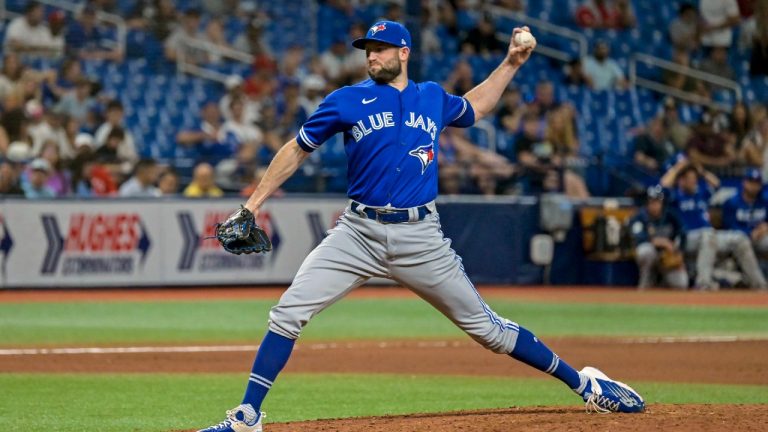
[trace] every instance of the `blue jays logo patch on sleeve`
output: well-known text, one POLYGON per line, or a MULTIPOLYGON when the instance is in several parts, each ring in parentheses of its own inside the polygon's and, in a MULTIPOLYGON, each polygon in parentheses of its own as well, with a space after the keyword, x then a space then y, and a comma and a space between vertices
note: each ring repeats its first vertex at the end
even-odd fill
POLYGON ((416 157, 420 161, 422 166, 422 170, 421 174, 423 175, 429 165, 433 162, 434 158, 434 142, 427 145, 421 146, 409 152, 409 155, 416 157))

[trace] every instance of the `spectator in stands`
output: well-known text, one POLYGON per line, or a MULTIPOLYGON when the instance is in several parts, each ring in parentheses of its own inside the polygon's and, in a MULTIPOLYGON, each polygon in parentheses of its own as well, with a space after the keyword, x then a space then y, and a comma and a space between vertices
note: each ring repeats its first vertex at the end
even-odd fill
MULTIPOLYGON (((232 49, 232 47, 227 40, 224 31, 223 22, 221 18, 215 17, 209 20, 205 30, 205 39, 219 49, 232 49)), ((217 64, 222 62, 226 58, 216 53, 211 53, 207 56, 210 63, 217 64)))
POLYGON ((20 197, 24 196, 24 191, 21 187, 18 172, 14 162, 7 158, 0 157, 0 196, 7 197, 20 197))
POLYGON ((49 187, 47 185, 48 176, 52 168, 46 159, 38 158, 32 161, 29 166, 30 171, 27 181, 22 185, 24 190, 25 197, 28 199, 55 198, 55 192, 49 187))
POLYGON ((764 163, 768 154, 768 118, 764 118, 755 124, 755 127, 744 137, 740 150, 740 161, 746 165, 753 166, 762 167, 764 175, 768 174, 768 164, 764 163))
POLYGON ((24 191, 21 185, 21 176, 24 166, 32 158, 31 150, 27 144, 20 142, 14 142, 9 145, 4 158, 0 158, 0 193, 4 196, 24 196, 24 191))
POLYGON ((586 57, 583 61, 583 70, 593 90, 600 91, 614 89, 626 89, 628 83, 619 65, 614 59, 610 58, 610 45, 605 41, 598 41, 595 46, 593 51, 593 55, 586 57))
POLYGON ((590 78, 584 73, 584 71, 582 59, 578 58, 573 58, 564 68, 564 83, 568 85, 579 86, 584 86, 591 87, 592 85, 590 78))
POLYGON ((158 41, 164 41, 171 33, 177 25, 177 12, 174 0, 140 0, 136 2, 133 11, 129 14, 128 25, 132 28, 149 30, 158 41))
POLYGON ((230 145, 233 152, 237 150, 240 146, 247 145, 257 148, 260 146, 263 140, 263 133, 259 128, 245 119, 244 112, 245 103, 242 98, 235 98, 230 103, 231 118, 227 119, 223 125, 219 133, 219 141, 230 145))
POLYGON ((300 84, 296 80, 285 84, 283 91, 283 97, 278 101, 277 108, 280 119, 280 128, 291 134, 297 133, 308 117, 308 113, 302 108, 300 97, 300 84))
POLYGON ((54 10, 48 14, 47 18, 48 22, 49 30, 51 34, 51 45, 57 47, 57 57, 66 54, 66 44, 65 35, 67 31, 67 20, 66 13, 61 10, 54 10))
POLYGON ((64 169, 64 165, 59 153, 59 144, 55 141, 51 140, 44 143, 39 154, 41 158, 49 163, 50 169, 46 184, 54 193, 58 197, 64 197, 70 195, 71 176, 68 170, 64 169))
MULTIPOLYGON (((119 100, 115 99, 108 102, 106 108, 105 121, 96 131, 94 135, 97 150, 101 147, 107 144, 108 139, 112 130, 116 128, 120 128, 122 132, 122 139, 117 142, 116 157, 122 163, 128 163, 127 168, 139 159, 133 136, 126 128, 123 104, 119 100)), ((125 174, 131 170, 128 168, 125 174)))
POLYGON ((24 15, 13 19, 6 29, 4 42, 5 52, 13 52, 23 55, 51 57, 60 56, 63 52, 63 39, 55 39, 50 30, 44 21, 44 8, 42 4, 34 1, 29 1, 25 9, 24 15))
POLYGON ((155 186, 159 173, 159 169, 156 162, 152 159, 142 159, 137 162, 134 168, 134 175, 119 187, 118 194, 121 197, 141 197, 148 198, 161 196, 160 190, 155 186))
POLYGON ((246 123, 253 123, 259 121, 260 111, 260 104, 257 98, 251 97, 245 93, 243 78, 238 75, 230 75, 225 82, 226 94, 219 100, 219 110, 224 119, 228 120, 232 118, 232 113, 230 107, 232 101, 236 99, 241 100, 244 105, 244 112, 243 116, 246 123))
POLYGON ((669 139, 662 118, 657 117, 650 120, 644 133, 636 137, 634 143, 634 161, 636 165, 653 174, 661 174, 661 169, 664 163, 676 153, 676 147, 669 139))
POLYGON ((702 72, 710 73, 726 79, 735 80, 736 76, 728 61, 728 50, 723 47, 713 47, 710 51, 709 56, 702 61, 699 68, 702 72))
POLYGON ((223 124, 217 103, 209 100, 201 109, 200 113, 201 121, 198 127, 188 130, 183 130, 178 133, 176 137, 176 142, 181 145, 190 148, 194 147, 202 158, 216 162, 231 155, 231 150, 220 143, 219 139, 223 124))
POLYGON ((700 45, 700 30, 698 13, 695 6, 689 3, 682 3, 678 12, 678 17, 671 22, 668 28, 669 37, 675 49, 689 53, 696 51, 700 45))
POLYGON ((677 104, 674 98, 670 97, 666 97, 663 102, 661 115, 662 117, 664 127, 667 132, 669 138, 675 146, 678 151, 685 150, 692 134, 691 128, 686 124, 681 121, 678 111, 677 104))
POLYGON ((507 47, 505 43, 500 40, 496 37, 496 29, 491 17, 483 14, 483 17, 478 21, 477 26, 470 30, 462 41, 462 52, 466 46, 472 47, 470 51, 464 53, 469 54, 478 54, 483 56, 494 55, 498 55, 505 51, 507 47))
POLYGON ((551 111, 559 108, 561 104, 557 99, 555 93, 555 86, 551 81, 543 80, 537 83, 535 90, 535 95, 534 99, 527 107, 527 111, 536 114, 541 120, 545 120, 547 114, 551 111))
POLYGON ((158 188, 163 196, 173 196, 177 195, 179 187, 179 175, 172 167, 168 167, 162 170, 159 176, 158 183, 158 188))
POLYGON ((722 167, 720 168, 728 167, 736 161, 736 147, 735 138, 725 133, 725 128, 727 121, 721 113, 715 109, 709 109, 702 115, 701 120, 694 128, 694 132, 687 146, 687 153, 692 163, 710 168, 722 167))
POLYGON ((318 107, 326 94, 327 83, 323 77, 319 75, 311 74, 301 82, 302 96, 300 100, 301 105, 307 115, 311 115, 318 107))
POLYGON ((7 134, 7 138, 9 143, 17 142, 26 145, 31 154, 30 138, 28 132, 29 121, 24 110, 20 108, 16 108, 3 112, 0 118, 0 123, 7 134))
POLYGON ((77 151, 77 155, 71 164, 72 180, 72 189, 77 197, 102 197, 113 196, 117 191, 117 186, 115 181, 111 174, 107 169, 96 162, 93 150, 93 136, 83 133, 78 135, 75 140, 77 151))
POLYGON ((514 165, 508 161, 502 156, 493 152, 480 148, 469 140, 463 130, 454 128, 448 128, 440 136, 439 143, 441 156, 438 161, 441 186, 448 194, 455 194, 471 190, 466 182, 473 180, 477 190, 484 195, 495 195, 499 181, 504 181, 511 178, 515 171, 514 165))
MULTIPOLYGON (((706 87, 703 82, 688 75, 667 69, 662 72, 662 80, 664 84, 678 90, 697 94, 701 96, 708 97, 708 93, 706 87)), ((687 70, 692 70, 690 63, 690 57, 688 52, 680 50, 674 50, 672 56, 672 62, 677 64, 687 70)))
POLYGON ((638 289, 647 289, 657 285, 660 272, 664 284, 675 289, 687 290, 689 284, 689 280, 684 261, 681 260, 679 264, 665 268, 661 265, 663 255, 674 255, 685 249, 685 239, 682 223, 676 213, 667 209, 664 202, 664 192, 661 186, 652 186, 647 189, 645 206, 629 221, 628 225, 635 248, 635 258, 639 271, 638 289))
POLYGON ((701 42, 703 47, 708 48, 720 47, 728 49, 733 46, 733 28, 741 22, 737 0, 699 0, 699 13, 703 22, 701 32, 701 42))
POLYGON ((345 63, 347 59, 349 52, 347 45, 346 35, 341 35, 334 38, 328 50, 327 50, 320 55, 320 60, 324 69, 326 78, 330 81, 338 85, 343 85, 348 83, 348 72, 345 67, 345 63))
POLYGON ((81 76, 75 83, 75 87, 64 95, 55 107, 54 110, 69 117, 73 118, 82 123, 86 121, 89 111, 96 103, 91 94, 92 85, 91 81, 81 76))
POLYGON ((223 190, 216 185, 214 178, 214 169, 210 164, 203 162, 194 167, 192 182, 184 189, 183 194, 185 197, 192 198, 217 198, 223 196, 224 194, 223 190))
POLYGON ((756 168, 749 168, 746 173, 739 192, 724 203, 722 209, 722 223, 724 229, 729 230, 741 231, 749 237, 756 252, 760 254, 768 254, 768 202, 762 195, 763 186, 761 171, 756 168))
POLYGON ((62 63, 58 72, 52 71, 45 75, 43 92, 44 102, 54 104, 60 100, 66 93, 75 88, 75 83, 83 74, 80 60, 76 58, 66 58, 62 63))
POLYGON ((501 99, 500 106, 496 113, 496 123, 506 132, 510 134, 516 134, 519 130, 523 114, 526 112, 526 105, 523 104, 521 92, 516 88, 512 88, 504 92, 501 99))
POLYGON ((44 114, 43 120, 35 125, 29 127, 29 134, 32 140, 32 149, 34 154, 41 154, 44 143, 53 142, 58 146, 58 152, 62 159, 70 159, 74 157, 74 149, 68 140, 65 128, 65 117, 54 110, 47 110, 44 114))
MULTIPOLYGON (((131 161, 123 158, 120 154, 120 148, 123 144, 126 136, 125 131, 121 126, 117 126, 110 128, 109 132, 105 138, 103 144, 97 147, 95 153, 97 161, 104 165, 114 165, 119 166, 126 162, 129 168, 131 165, 131 161)), ((118 173, 121 171, 118 167, 114 172, 118 173)))
POLYGON ((274 56, 271 48, 264 33, 264 28, 268 21, 267 17, 254 17, 249 21, 245 31, 238 35, 233 44, 234 49, 252 54, 255 57, 265 57, 272 59, 274 56))
POLYGON ((123 57, 123 52, 116 42, 108 39, 103 30, 98 24, 97 19, 97 12, 95 8, 89 5, 83 8, 78 15, 77 19, 70 24, 66 36, 66 50, 68 55, 81 59, 92 60, 101 60, 122 61, 123 57))
POLYGON ((207 38, 205 34, 200 31, 201 17, 200 9, 190 8, 185 11, 180 24, 168 37, 164 43, 164 50, 165 56, 168 61, 175 62, 179 56, 183 54, 185 61, 194 64, 203 64, 210 61, 207 51, 201 49, 184 43, 185 40, 194 43, 206 42, 207 38))
POLYGON ((2 69, 0 71, 0 104, 4 105, 7 97, 12 94, 16 93, 16 89, 21 78, 25 70, 25 67, 17 54, 10 52, 6 52, 3 57, 2 69))
POLYGON ((574 125, 572 119, 575 115, 573 107, 568 104, 564 104, 555 110, 551 110, 547 116, 547 128, 545 134, 545 139, 549 141, 553 146, 555 153, 559 156, 566 159, 574 158, 578 156, 579 148, 579 142, 575 132, 574 125))
POLYGON ((587 28, 604 29, 624 29, 636 26, 636 19, 629 0, 587 0, 576 9, 576 21, 579 26, 587 28))
POLYGON ((727 132, 733 136, 735 140, 737 149, 741 150, 744 138, 753 129, 753 124, 750 111, 746 104, 742 101, 738 101, 733 106, 728 119, 728 125, 727 132))
POLYGON ((718 290, 718 284, 711 278, 718 252, 732 254, 745 276, 749 285, 756 288, 765 288, 767 284, 758 266, 755 255, 748 238, 744 233, 736 231, 717 231, 713 229, 709 214, 709 201, 714 192, 720 185, 720 180, 713 174, 681 157, 676 164, 667 171, 661 179, 661 185, 670 190, 671 204, 681 218, 686 236, 686 253, 696 255, 696 275, 695 286, 702 290, 718 290))
POLYGON ((444 83, 443 86, 449 93, 462 95, 465 94, 474 87, 475 83, 473 73, 473 69, 469 62, 464 59, 460 59, 456 63, 453 70, 444 83))
POLYGON ((768 2, 762 1, 755 2, 755 30, 753 38, 752 50, 750 60, 750 73, 753 75, 768 75, 768 2))
POLYGON ((562 191, 570 197, 581 199, 589 197, 589 193, 582 179, 570 170, 564 168, 564 162, 562 157, 556 153, 554 145, 543 136, 541 119, 534 113, 528 113, 524 115, 521 131, 515 139, 515 159, 523 174, 525 180, 528 184, 528 192, 536 194, 546 192, 562 191))

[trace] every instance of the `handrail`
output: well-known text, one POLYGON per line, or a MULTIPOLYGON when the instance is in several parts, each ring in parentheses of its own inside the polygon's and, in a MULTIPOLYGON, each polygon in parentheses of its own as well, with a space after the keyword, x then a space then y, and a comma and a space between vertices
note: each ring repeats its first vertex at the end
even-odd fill
MULTIPOLYGON (((582 34, 566 27, 561 26, 529 16, 520 12, 510 11, 502 7, 490 5, 485 8, 494 15, 505 16, 514 20, 528 24, 540 30, 558 35, 564 38, 573 40, 579 44, 579 57, 582 58, 588 54, 588 39, 582 34)), ((571 56, 566 52, 559 49, 538 44, 536 51, 543 55, 563 61, 567 61, 571 60, 571 56)), ((502 39, 506 42, 511 35, 503 33, 497 33, 497 38, 502 39)))
POLYGON ((241 51, 226 47, 219 46, 208 41, 185 36, 179 39, 180 44, 180 48, 177 53, 177 72, 180 73, 184 72, 199 76, 206 79, 222 83, 226 82, 228 75, 196 65, 187 61, 185 47, 190 47, 231 59, 250 65, 253 61, 253 56, 247 52, 241 51))
POLYGON ((637 64, 641 62, 649 64, 713 84, 719 87, 725 88, 734 92, 737 100, 742 100, 742 92, 741 88, 737 82, 710 73, 704 72, 657 57, 641 53, 636 53, 630 58, 629 67, 629 74, 630 82, 634 85, 644 87, 658 92, 667 94, 693 103, 717 108, 726 110, 730 108, 727 104, 715 102, 692 92, 688 92, 672 87, 660 82, 637 76, 637 64))
MULTIPOLYGON (((101 11, 97 11, 96 18, 100 21, 113 25, 117 30, 117 44, 121 51, 125 54, 127 37, 127 25, 124 19, 117 15, 101 11)), ((65 10, 72 12, 74 14, 80 13, 84 5, 82 4, 64 0, 35 0, 39 3, 65 10)))

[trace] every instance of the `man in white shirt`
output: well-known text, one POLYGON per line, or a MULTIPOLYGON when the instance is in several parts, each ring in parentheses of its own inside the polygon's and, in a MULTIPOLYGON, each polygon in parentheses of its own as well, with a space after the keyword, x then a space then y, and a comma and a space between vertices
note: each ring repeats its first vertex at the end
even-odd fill
POLYGON ((12 20, 8 27, 5 35, 4 46, 7 51, 14 52, 21 54, 37 56, 48 56, 53 57, 61 55, 64 47, 62 38, 54 38, 44 21, 44 9, 42 4, 33 1, 28 4, 25 10, 25 14, 12 20))
POLYGON ((156 162, 151 159, 143 159, 138 162, 134 169, 135 174, 120 187, 118 193, 120 197, 145 198, 160 197, 162 192, 154 185, 158 178, 159 172, 156 162))
POLYGON ((731 47, 733 42, 733 27, 739 24, 740 20, 740 16, 738 4, 736 0, 700 0, 699 8, 699 12, 704 22, 702 33, 701 42, 704 47, 731 47))
POLYGON ((604 41, 599 41, 595 46, 593 56, 586 57, 583 62, 583 72, 591 84, 592 89, 599 91, 616 88, 623 89, 627 87, 627 82, 620 67, 617 62, 609 57, 610 51, 608 43, 604 41))

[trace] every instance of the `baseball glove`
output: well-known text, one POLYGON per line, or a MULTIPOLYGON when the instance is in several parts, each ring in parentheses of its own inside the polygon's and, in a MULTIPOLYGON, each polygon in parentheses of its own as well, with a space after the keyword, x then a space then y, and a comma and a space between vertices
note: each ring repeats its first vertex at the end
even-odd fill
POLYGON ((662 250, 660 254, 659 262, 659 266, 661 271, 670 271, 679 269, 684 267, 684 259, 683 254, 679 251, 674 251, 662 250))
POLYGON ((241 205, 241 208, 235 212, 225 221, 216 225, 216 237, 219 242, 226 251, 237 255, 244 254, 267 252, 273 248, 270 240, 265 231, 256 224, 253 213, 241 205))

